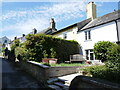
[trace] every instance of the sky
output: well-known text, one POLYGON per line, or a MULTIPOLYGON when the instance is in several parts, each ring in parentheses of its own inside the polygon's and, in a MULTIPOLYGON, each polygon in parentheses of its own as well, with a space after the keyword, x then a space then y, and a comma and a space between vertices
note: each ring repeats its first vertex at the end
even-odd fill
MULTIPOLYGON (((23 35, 21 34, 27 34, 31 32, 33 28, 35 28, 39 31, 38 32, 43 30, 49 27, 50 25, 50 19, 53 18, 55 19, 57 31, 63 28, 68 26, 86 19, 86 6, 89 1, 90 0, 66 0, 68 1, 62 0, 23 0, 0 0, 1 4, 0 2, 0 37, 6 36, 10 39, 13 40, 15 36, 20 37, 23 35)), ((114 10, 118 10, 119 6, 118 3, 119 0, 109 0, 105 1, 99 0, 91 0, 94 1, 97 6, 97 17, 107 14, 114 11, 114 10)))

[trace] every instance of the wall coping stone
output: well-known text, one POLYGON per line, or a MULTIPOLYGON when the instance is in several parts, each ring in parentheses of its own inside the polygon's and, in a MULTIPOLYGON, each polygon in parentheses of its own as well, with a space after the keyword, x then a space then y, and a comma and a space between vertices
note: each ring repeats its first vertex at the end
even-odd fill
POLYGON ((27 61, 27 62, 35 65, 46 69, 51 67, 44 65, 37 62, 31 61, 27 61))
POLYGON ((88 83, 93 85, 98 86, 101 88, 112 88, 110 90, 116 89, 114 90, 119 90, 120 86, 120 84, 115 83, 105 80, 91 77, 79 75, 80 76, 77 76, 73 79, 71 83, 70 88, 76 88, 76 83, 80 82, 84 82, 88 84, 88 83))

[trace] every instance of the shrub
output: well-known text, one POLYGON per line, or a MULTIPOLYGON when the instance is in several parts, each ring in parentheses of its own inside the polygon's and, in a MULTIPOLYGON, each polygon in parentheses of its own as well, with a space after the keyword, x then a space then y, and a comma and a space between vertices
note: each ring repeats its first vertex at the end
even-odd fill
POLYGON ((11 51, 9 51, 8 55, 8 59, 12 61, 15 61, 16 56, 15 55, 15 48, 19 47, 20 43, 21 42, 17 39, 15 40, 14 40, 11 47, 11 51))
POLYGON ((44 52, 42 51, 46 50, 47 54, 48 54, 47 57, 56 57, 58 60, 58 62, 63 62, 70 59, 69 58, 70 55, 79 53, 79 49, 78 45, 79 45, 76 41, 68 40, 70 41, 66 40, 65 40, 58 38, 56 38, 50 35, 38 34, 30 34, 26 36, 26 40, 24 44, 26 49, 27 49, 30 58, 28 59, 40 62, 44 55, 44 52))
POLYGON ((110 60, 119 60, 120 62, 120 45, 117 45, 112 48, 109 48, 108 51, 108 55, 107 59, 110 60))
POLYGON ((17 39, 13 41, 11 48, 11 50, 13 50, 20 45, 20 41, 17 39))
POLYGON ((115 46, 117 45, 113 43, 108 41, 100 41, 97 43, 95 43, 94 47, 94 51, 96 59, 98 59, 102 61, 103 62, 107 60, 107 58, 109 51, 108 53, 109 49, 111 49, 115 46))
POLYGON ((82 70, 93 76, 93 77, 102 79, 117 83, 119 83, 120 85, 120 76, 119 78, 120 74, 120 66, 117 66, 117 64, 115 65, 114 66, 110 60, 109 62, 102 66, 95 66, 87 67, 83 69, 82 70))
POLYGON ((16 47, 15 50, 15 57, 19 60, 25 60, 27 56, 27 50, 26 52, 25 48, 21 47, 16 47))

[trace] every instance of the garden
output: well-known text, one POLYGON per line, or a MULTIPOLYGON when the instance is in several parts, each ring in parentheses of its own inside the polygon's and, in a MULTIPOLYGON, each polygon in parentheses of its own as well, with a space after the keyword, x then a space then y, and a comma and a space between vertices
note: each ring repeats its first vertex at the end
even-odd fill
POLYGON ((21 60, 25 61, 26 60, 39 62, 43 62, 48 64, 49 63, 55 64, 56 63, 64 63, 64 62, 69 60, 69 56, 75 54, 79 53, 79 47, 80 47, 78 43, 76 41, 70 40, 65 40, 58 38, 56 38, 50 35, 38 34, 30 34, 26 36, 26 41, 24 43, 20 43, 20 41, 18 39, 14 40, 14 41, 11 47, 11 51, 9 53, 10 55, 9 56, 13 58, 14 57, 15 57, 19 60, 21 61, 21 60))
POLYGON ((120 45, 118 45, 108 41, 101 41, 97 43, 94 45, 94 52, 97 59, 102 60, 102 63, 103 61, 105 65, 99 66, 95 66, 87 67, 81 70, 85 73, 86 73, 87 76, 91 76, 93 77, 102 79, 110 81, 115 83, 119 83, 120 85, 120 45))
MULTIPOLYGON (((41 63, 45 65, 52 66, 81 66, 86 64, 75 63, 67 64, 66 65, 65 61, 68 61, 70 56, 71 55, 80 53, 79 52, 79 45, 76 41, 70 40, 65 40, 48 35, 40 34, 30 34, 26 36, 26 40, 24 43, 20 43, 20 42, 18 39, 14 40, 13 45, 12 43, 11 51, 9 51, 9 58, 13 60, 17 59, 16 58, 20 61, 33 61, 41 63)), ((97 78, 103 79, 120 84, 120 46, 114 43, 107 41, 98 41, 94 46, 94 52, 96 59, 100 60, 105 64, 99 66, 99 65, 88 67, 83 68, 82 71, 89 76, 91 76, 97 78)))

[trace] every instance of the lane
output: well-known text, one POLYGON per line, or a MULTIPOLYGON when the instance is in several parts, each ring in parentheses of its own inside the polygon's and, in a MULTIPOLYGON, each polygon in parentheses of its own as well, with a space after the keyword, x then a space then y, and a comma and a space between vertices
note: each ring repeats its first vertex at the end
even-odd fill
POLYGON ((0 61, 2 61, 2 86, 3 90, 5 88, 29 88, 33 89, 31 88, 36 89, 34 88, 39 89, 41 90, 45 88, 43 83, 41 82, 37 82, 36 79, 35 79, 28 74, 14 67, 9 61, 10 60, 2 59, 0 57, 0 61))

